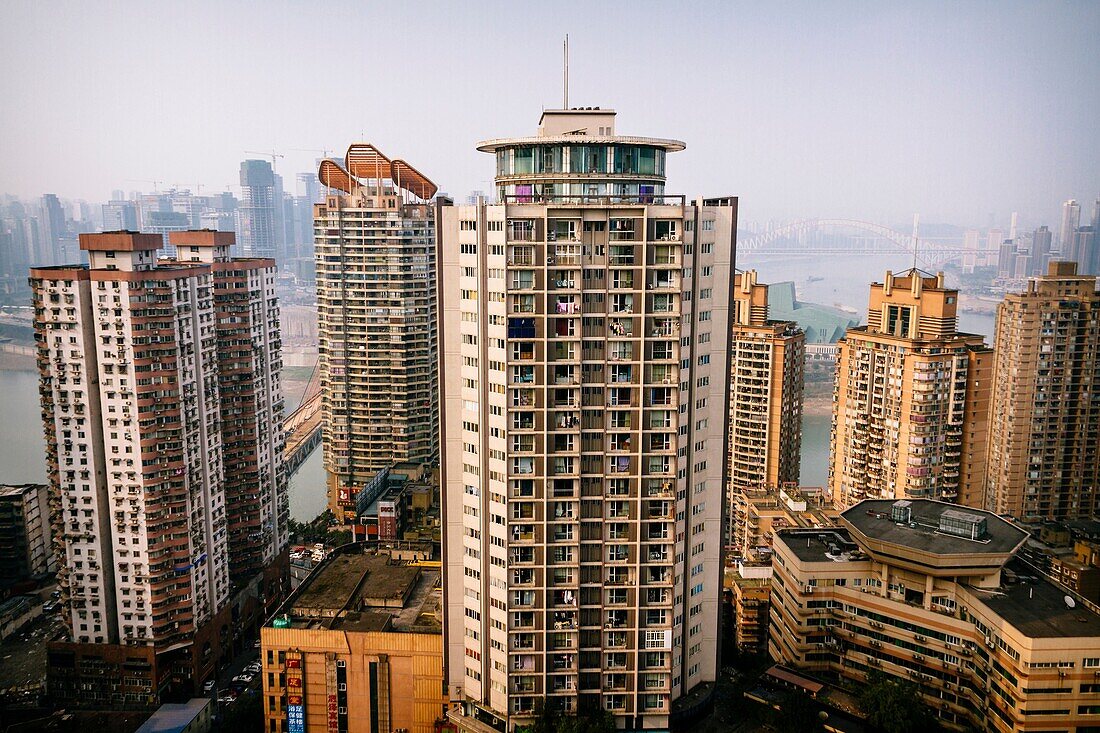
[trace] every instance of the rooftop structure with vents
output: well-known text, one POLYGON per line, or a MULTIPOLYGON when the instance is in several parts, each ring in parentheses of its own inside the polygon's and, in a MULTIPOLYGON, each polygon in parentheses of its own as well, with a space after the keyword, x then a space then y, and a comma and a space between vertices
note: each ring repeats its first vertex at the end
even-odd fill
POLYGON ((904 567, 909 567, 932 575, 989 572, 1003 565, 1023 545, 1028 533, 993 513, 933 500, 916 499, 912 500, 865 500, 841 514, 839 521, 851 533, 852 539, 874 557, 904 567))

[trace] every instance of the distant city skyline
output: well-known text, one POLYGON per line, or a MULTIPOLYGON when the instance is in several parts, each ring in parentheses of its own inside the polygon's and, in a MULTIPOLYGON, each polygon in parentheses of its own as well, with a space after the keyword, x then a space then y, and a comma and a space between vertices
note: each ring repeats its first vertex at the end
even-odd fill
POLYGON ((999 224, 1013 211, 1058 230, 1061 202, 1096 200, 1100 142, 1092 132, 1100 101, 1091 71, 1100 68, 1100 4, 940 3, 874 6, 851 3, 768 5, 697 3, 676 17, 687 32, 663 35, 660 44, 615 41, 659 34, 668 10, 657 3, 638 2, 627 17, 608 7, 566 3, 528 9, 493 3, 476 10, 431 3, 379 9, 339 2, 319 7, 285 5, 279 13, 258 13, 244 3, 198 2, 155 9, 120 1, 109 6, 6 4, 0 32, 1 94, 20 103, 0 108, 1 193, 108 201, 114 189, 149 188, 141 179, 163 179, 161 186, 224 191, 250 150, 276 150, 280 176, 311 170, 322 151, 358 139, 401 150, 433 170, 441 188, 457 196, 490 186, 474 145, 488 127, 506 133, 527 129, 526 110, 561 106, 562 35, 571 37, 571 105, 614 107, 641 130, 682 136, 687 145, 671 185, 693 195, 740 194, 744 220, 851 215, 894 224, 920 212, 923 221, 986 227, 992 213, 999 224), (340 44, 340 76, 322 72, 337 29, 357 26, 398 28, 365 44, 340 44), (178 80, 182 71, 197 83, 135 84, 134 78, 178 80), (379 62, 404 65, 409 73, 374 75, 379 62), (364 69, 362 78, 349 78, 346 69, 364 69), (320 104, 326 99, 339 99, 339 110, 320 104), (346 95, 349 82, 363 94, 346 95))

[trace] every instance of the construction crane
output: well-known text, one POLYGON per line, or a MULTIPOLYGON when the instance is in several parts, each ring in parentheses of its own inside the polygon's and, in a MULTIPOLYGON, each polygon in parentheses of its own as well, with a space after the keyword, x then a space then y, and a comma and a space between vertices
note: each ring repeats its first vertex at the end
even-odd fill
POLYGON ((173 187, 178 188, 186 186, 187 188, 183 190, 191 191, 190 186, 194 186, 197 195, 201 195, 201 191, 204 185, 200 183, 172 183, 173 187))
POLYGON ((154 188, 154 192, 158 192, 158 185, 164 182, 163 180, 135 179, 125 179, 124 182, 136 182, 149 183, 153 184, 154 188))
POLYGON ((276 172, 276 158, 283 158, 286 156, 278 153, 274 150, 270 151, 246 151, 243 153, 254 155, 260 155, 271 158, 272 170, 276 172))
POLYGON ((321 153, 323 159, 330 159, 330 153, 335 152, 331 149, 290 149, 291 151, 298 152, 302 152, 321 153))

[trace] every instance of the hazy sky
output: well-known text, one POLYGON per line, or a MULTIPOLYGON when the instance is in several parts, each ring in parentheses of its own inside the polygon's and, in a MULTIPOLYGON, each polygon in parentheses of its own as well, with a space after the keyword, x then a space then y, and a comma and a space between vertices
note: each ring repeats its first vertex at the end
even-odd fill
POLYGON ((276 163, 292 191, 294 173, 311 169, 313 157, 362 138, 413 164, 454 196, 490 187, 493 159, 473 149, 479 139, 534 133, 541 108, 561 106, 561 38, 571 34, 571 104, 614 107, 619 133, 682 138, 688 149, 669 158, 669 191, 698 195, 738 194, 744 219, 850 216, 897 224, 920 212, 923 220, 983 226, 1017 209, 1025 219, 1057 225, 1061 200, 1076 196, 1088 213, 1100 187, 1100 2, 712 2, 374 2, 247 2, 188 0, 177 2, 3 2, 0 12, 0 191, 31 197, 46 191, 101 202, 115 189, 152 189, 143 179, 212 191, 236 182, 245 150, 278 150, 287 156, 276 163))

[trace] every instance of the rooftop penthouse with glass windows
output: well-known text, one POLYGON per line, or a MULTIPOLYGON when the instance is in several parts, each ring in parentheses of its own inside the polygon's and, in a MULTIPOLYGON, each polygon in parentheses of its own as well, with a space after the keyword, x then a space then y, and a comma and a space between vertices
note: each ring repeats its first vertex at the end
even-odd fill
POLYGON ((615 111, 597 108, 543 111, 536 137, 487 140, 479 144, 477 150, 495 154, 498 199, 504 203, 591 203, 608 202, 661 203, 664 198, 666 153, 684 150, 686 145, 678 140, 614 135, 615 111))

